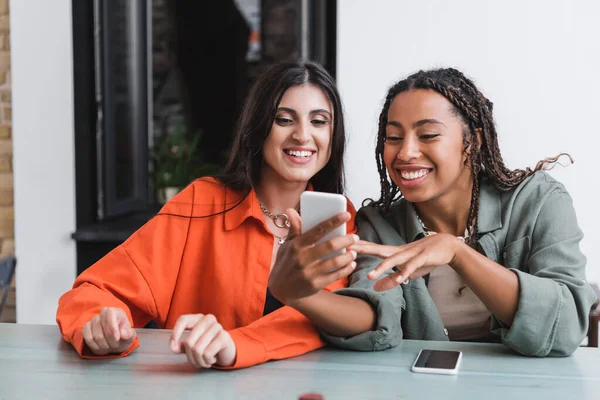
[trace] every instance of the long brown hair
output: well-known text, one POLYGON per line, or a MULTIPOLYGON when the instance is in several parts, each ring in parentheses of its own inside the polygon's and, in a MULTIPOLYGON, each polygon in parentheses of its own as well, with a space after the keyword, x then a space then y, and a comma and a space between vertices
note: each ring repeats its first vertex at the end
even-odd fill
POLYGON ((376 151, 377 166, 380 178, 381 198, 371 204, 387 212, 392 203, 402 197, 402 193, 389 177, 383 159, 389 107, 397 94, 416 89, 432 90, 442 95, 453 105, 455 113, 465 125, 463 132, 463 150, 466 156, 466 163, 471 169, 473 185, 470 207, 467 223, 471 242, 476 240, 477 226, 476 228, 479 196, 479 182, 482 174, 488 178, 494 187, 501 191, 506 191, 521 183, 525 179, 536 171, 551 168, 562 155, 570 156, 564 153, 539 161, 534 168, 517 169, 511 170, 505 165, 499 149, 497 134, 493 114, 493 103, 484 96, 471 80, 458 70, 451 68, 444 68, 417 72, 396 83, 389 89, 380 115, 376 151), (482 142, 478 143, 478 131, 482 142))
POLYGON ((244 201, 251 191, 259 183, 261 166, 263 160, 262 147, 271 130, 278 106, 285 92, 292 87, 311 83, 323 90, 333 107, 333 128, 330 159, 327 164, 310 180, 315 191, 344 194, 344 175, 343 161, 346 143, 343 109, 340 96, 334 81, 328 72, 318 63, 307 61, 284 61, 270 67, 255 81, 244 103, 236 128, 229 159, 222 173, 214 176, 219 181, 218 185, 223 184, 241 194, 240 198, 229 204, 222 210, 214 213, 191 216, 165 212, 157 214, 163 216, 175 216, 194 219, 210 218, 231 211, 244 201))

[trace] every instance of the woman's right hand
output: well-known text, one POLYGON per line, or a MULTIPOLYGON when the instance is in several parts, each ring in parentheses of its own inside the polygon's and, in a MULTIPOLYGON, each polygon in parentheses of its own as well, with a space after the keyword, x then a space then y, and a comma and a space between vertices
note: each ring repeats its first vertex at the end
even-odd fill
POLYGON ((350 274, 356 266, 355 260, 357 253, 352 250, 325 260, 321 260, 331 253, 351 246, 359 241, 358 236, 351 234, 334 238, 317 245, 318 241, 331 231, 348 221, 351 217, 348 212, 341 213, 321 223, 314 228, 300 235, 301 219, 297 212, 293 208, 286 211, 290 219, 291 226, 289 238, 278 250, 277 258, 271 271, 268 285, 272 295, 285 304, 293 307, 297 301, 315 294, 330 284, 350 274))
POLYGON ((86 344, 92 353, 96 355, 105 355, 111 353, 121 353, 125 351, 130 347, 137 335, 135 330, 132 327, 126 314, 122 309, 114 307, 104 307, 99 314, 94 317, 83 326, 83 336, 86 344))

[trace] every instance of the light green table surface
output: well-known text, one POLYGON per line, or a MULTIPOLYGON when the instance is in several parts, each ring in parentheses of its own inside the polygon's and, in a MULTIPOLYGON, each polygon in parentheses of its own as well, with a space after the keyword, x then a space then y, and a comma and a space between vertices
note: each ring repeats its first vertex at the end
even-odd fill
POLYGON ((502 345, 488 344, 405 341, 397 348, 383 352, 361 353, 328 348, 291 359, 273 362, 238 371, 197 370, 187 363, 184 355, 171 354, 168 348, 169 330, 138 330, 142 346, 131 355, 123 359, 100 360, 82 360, 70 346, 63 342, 56 326, 37 325, 0 324, 0 399, 107 399, 296 399, 300 393, 319 392, 327 399, 509 399, 600 399, 600 350, 581 347, 573 356, 566 358, 529 358, 517 355, 502 345), (420 348, 463 350, 463 360, 458 376, 449 376, 412 373, 410 367, 420 348))

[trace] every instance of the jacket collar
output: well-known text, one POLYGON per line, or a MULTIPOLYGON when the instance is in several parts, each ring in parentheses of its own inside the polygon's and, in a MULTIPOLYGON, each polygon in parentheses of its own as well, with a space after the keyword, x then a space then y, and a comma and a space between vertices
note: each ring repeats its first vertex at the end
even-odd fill
POLYGON ((424 236, 425 234, 423 227, 417 216, 413 203, 406 201, 407 208, 407 212, 405 214, 405 225, 407 232, 407 237, 411 242, 416 240, 424 236))
POLYGON ((502 228, 501 211, 501 200, 499 191, 492 185, 486 177, 484 177, 481 182, 480 187, 479 201, 478 220, 477 228, 480 235, 502 228))

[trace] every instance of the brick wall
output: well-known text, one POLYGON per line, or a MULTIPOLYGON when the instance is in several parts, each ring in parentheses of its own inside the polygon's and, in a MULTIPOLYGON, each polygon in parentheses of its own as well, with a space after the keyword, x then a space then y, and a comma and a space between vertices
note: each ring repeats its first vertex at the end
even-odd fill
MULTIPOLYGON (((10 254, 14 254, 14 210, 13 203, 12 140, 12 115, 10 69, 10 49, 9 0, 0 0, 0 257, 10 254)), ((14 280, 13 289, 6 308, 0 317, 0 321, 9 321, 14 320, 14 280)))

